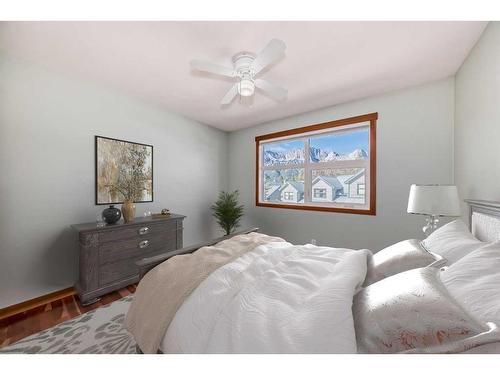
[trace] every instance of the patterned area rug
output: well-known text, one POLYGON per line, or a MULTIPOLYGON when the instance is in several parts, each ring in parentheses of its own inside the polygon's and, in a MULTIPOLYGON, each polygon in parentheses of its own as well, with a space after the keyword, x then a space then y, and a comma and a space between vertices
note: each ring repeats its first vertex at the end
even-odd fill
POLYGON ((0 349, 0 354, 13 353, 21 353, 32 354, 36 353, 53 354, 136 354, 135 341, 123 326, 124 318, 133 297, 128 296, 108 305, 93 310, 41 332, 25 338, 7 347, 0 349))

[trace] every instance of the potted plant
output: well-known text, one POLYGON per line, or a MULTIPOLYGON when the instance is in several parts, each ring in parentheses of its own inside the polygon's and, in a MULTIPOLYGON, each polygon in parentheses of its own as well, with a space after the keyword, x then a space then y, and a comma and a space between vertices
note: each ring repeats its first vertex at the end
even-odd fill
POLYGON ((240 220, 244 213, 244 205, 239 205, 238 198, 239 194, 237 190, 232 193, 221 191, 217 200, 211 207, 213 214, 221 228, 224 230, 226 235, 231 234, 240 224, 240 220))

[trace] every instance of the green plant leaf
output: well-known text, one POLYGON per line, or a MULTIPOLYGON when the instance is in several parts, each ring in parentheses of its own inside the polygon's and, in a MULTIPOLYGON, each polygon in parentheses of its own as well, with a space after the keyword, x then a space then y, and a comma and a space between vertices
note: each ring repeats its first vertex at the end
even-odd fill
POLYGON ((213 212, 213 216, 216 218, 217 222, 225 232, 227 235, 231 234, 234 230, 240 226, 240 220, 244 213, 244 206, 239 204, 238 200, 239 196, 239 192, 237 190, 231 193, 222 191, 219 194, 218 200, 211 206, 213 212))

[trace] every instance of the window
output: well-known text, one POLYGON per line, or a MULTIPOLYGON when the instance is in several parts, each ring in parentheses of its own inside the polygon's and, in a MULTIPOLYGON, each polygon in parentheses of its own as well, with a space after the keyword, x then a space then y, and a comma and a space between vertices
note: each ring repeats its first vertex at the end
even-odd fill
POLYGON ((376 129, 377 113, 365 115, 268 134, 256 137, 257 176, 256 183, 256 206, 328 211, 375 215, 376 199, 376 129))
POLYGON ((314 191, 314 198, 318 198, 325 199, 327 196, 327 190, 322 188, 315 188, 314 191))
POLYGON ((360 184, 357 185, 357 195, 364 196, 365 194, 365 184, 360 183, 360 184))

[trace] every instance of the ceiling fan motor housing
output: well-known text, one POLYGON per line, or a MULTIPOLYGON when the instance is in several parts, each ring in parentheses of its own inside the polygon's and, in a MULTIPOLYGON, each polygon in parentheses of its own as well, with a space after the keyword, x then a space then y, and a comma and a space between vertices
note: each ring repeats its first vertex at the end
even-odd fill
POLYGON ((233 65, 235 70, 239 73, 240 77, 249 76, 253 76, 253 72, 251 72, 250 65, 254 60, 256 56, 255 54, 247 51, 243 51, 234 55, 232 59, 233 65))

